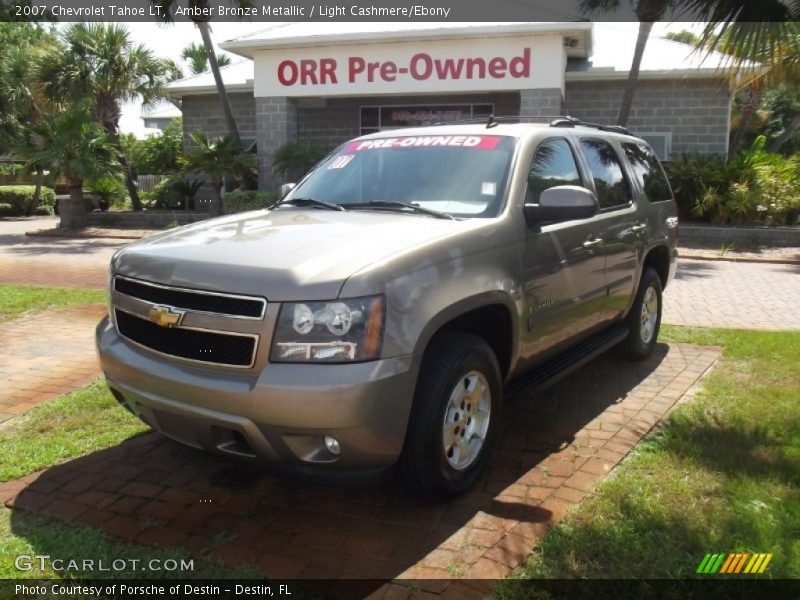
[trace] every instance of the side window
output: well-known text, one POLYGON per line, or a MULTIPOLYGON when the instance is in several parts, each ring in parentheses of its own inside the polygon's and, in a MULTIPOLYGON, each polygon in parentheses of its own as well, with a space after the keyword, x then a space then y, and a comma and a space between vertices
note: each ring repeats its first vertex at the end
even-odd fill
POLYGON ((622 169, 619 158, 613 148, 608 142, 598 139, 586 139, 581 139, 580 144, 587 161, 596 189, 600 210, 627 205, 631 199, 630 189, 622 169))
POLYGON ((672 199, 672 193, 667 179, 654 152, 647 146, 643 144, 627 143, 622 145, 626 156, 641 187, 650 203, 672 199))
POLYGON ((541 193, 548 188, 564 185, 582 185, 579 173, 573 153, 567 140, 563 138, 551 138, 543 141, 537 149, 532 161, 528 177, 528 193, 525 202, 538 204, 541 193))

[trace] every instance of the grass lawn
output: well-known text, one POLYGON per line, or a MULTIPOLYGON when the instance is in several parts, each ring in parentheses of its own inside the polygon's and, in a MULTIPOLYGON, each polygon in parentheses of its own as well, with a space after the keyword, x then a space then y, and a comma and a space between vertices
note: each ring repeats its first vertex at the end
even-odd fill
MULTIPOLYGON (((38 562, 34 562, 31 570, 17 571, 13 558, 22 555, 48 555, 53 558, 76 559, 92 558, 96 564, 101 560, 107 569, 114 561, 125 560, 125 569, 97 574, 100 578, 111 576, 116 579, 133 578, 251 578, 262 577, 249 567, 230 568, 205 561, 194 560, 190 569, 165 571, 165 566, 173 570, 172 563, 164 562, 171 559, 181 565, 181 561, 191 560, 190 554, 182 549, 165 550, 123 542, 97 529, 67 524, 50 518, 19 511, 13 511, 0 506, 0 559, 0 579, 42 578, 75 578, 79 573, 55 571, 49 567, 42 571, 38 562), (142 570, 147 567, 163 570, 142 570), (150 560, 161 561, 151 565, 150 560)), ((91 577, 91 573, 80 573, 84 577, 91 577)))
POLYGON ((13 285, 0 285, 0 321, 19 316, 28 312, 47 309, 62 308, 70 306, 90 304, 104 304, 106 300, 106 292, 102 290, 61 287, 48 287, 13 285))
POLYGON ((0 482, 15 479, 72 458, 114 445, 136 434, 147 430, 146 426, 126 411, 114 400, 102 379, 98 379, 87 387, 44 403, 26 414, 0 425, 0 482))
MULTIPOLYGON (((765 573, 757 577, 800 578, 800 332, 767 332, 664 327, 663 341, 723 345, 724 358, 704 383, 703 390, 694 401, 677 407, 654 435, 643 441, 597 490, 546 535, 515 578, 691 578, 706 553, 745 551, 775 553, 765 573)), ((503 598, 525 597, 525 588, 507 580, 499 589, 503 598)))

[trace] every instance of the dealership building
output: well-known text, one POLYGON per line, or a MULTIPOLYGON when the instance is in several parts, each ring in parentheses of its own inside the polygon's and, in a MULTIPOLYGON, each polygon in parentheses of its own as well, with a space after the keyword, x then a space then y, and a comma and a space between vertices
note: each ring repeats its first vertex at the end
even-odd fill
MULTIPOLYGON (((473 117, 570 115, 591 122, 614 124, 619 109, 634 51, 637 29, 629 24, 576 22, 520 23, 300 23, 281 25, 221 44, 224 49, 243 58, 221 70, 242 139, 259 155, 260 187, 271 188, 279 183, 272 174, 271 159, 277 147, 296 140, 319 140, 332 146, 362 134, 423 124, 444 123, 473 117)), ((681 152, 726 153, 734 80, 723 55, 695 52, 691 46, 653 36, 647 44, 628 128, 649 141, 663 160, 681 152)), ((171 83, 170 94, 181 102, 186 143, 189 131, 197 130, 213 136, 227 133, 226 123, 210 72, 171 83)))

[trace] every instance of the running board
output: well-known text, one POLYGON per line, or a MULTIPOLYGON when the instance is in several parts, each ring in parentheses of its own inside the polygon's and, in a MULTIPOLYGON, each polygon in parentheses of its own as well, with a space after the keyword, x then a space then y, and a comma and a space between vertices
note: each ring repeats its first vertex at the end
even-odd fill
POLYGON ((511 395, 523 393, 530 394, 535 394, 554 384, 625 339, 628 334, 628 329, 623 326, 617 326, 594 336, 577 346, 514 378, 505 388, 505 393, 511 395))

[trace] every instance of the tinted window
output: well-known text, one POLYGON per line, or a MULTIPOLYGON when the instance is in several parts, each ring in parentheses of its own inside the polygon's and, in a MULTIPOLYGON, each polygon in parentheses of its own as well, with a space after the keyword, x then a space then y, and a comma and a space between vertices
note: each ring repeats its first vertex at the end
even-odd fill
POLYGON ((600 209, 625 205, 630 202, 630 192, 617 155, 612 146, 607 141, 596 139, 582 139, 580 143, 588 164, 595 185, 600 209))
POLYGON ((571 149, 567 141, 562 138, 552 138, 542 142, 534 155, 528 177, 528 194, 526 201, 530 203, 538 203, 540 194, 545 190, 552 187, 563 185, 582 185, 576 163, 571 149))
POLYGON ((650 202, 669 200, 673 197, 667 180, 654 153, 649 147, 639 144, 627 143, 622 145, 626 156, 641 187, 650 202))

